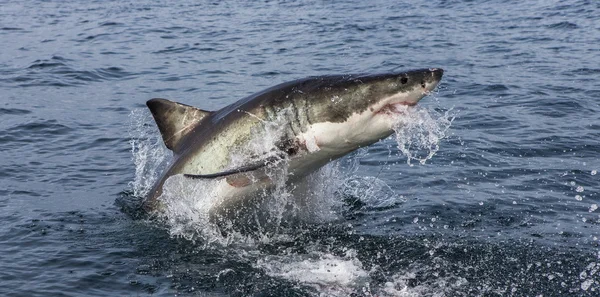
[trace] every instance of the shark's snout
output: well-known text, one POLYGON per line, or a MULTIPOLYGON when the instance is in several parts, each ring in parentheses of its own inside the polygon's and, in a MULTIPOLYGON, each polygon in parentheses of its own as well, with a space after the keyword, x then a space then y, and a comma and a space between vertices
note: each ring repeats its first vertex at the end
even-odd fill
POLYGON ((433 68, 431 69, 432 75, 435 80, 439 82, 443 76, 444 70, 440 68, 433 68))
POLYGON ((429 95, 438 85, 442 78, 444 70, 440 68, 431 68, 430 70, 429 68, 430 76, 426 75, 421 83, 421 86, 423 90, 423 95, 429 95))

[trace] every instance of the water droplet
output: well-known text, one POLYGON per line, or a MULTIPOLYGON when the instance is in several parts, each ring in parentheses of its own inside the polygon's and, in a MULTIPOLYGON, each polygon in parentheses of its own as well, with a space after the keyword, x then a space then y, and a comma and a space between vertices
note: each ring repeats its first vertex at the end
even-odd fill
POLYGON ((396 141, 400 150, 407 158, 407 164, 412 166, 411 161, 417 161, 421 164, 425 164, 427 160, 431 159, 439 149, 440 141, 447 136, 447 131, 450 127, 454 118, 450 113, 450 110, 443 114, 424 109, 415 108, 411 108, 397 118, 394 128, 396 135, 396 141))
POLYGON ((581 197, 583 196, 577 195, 575 197, 576 200, 581 201, 582 201, 583 198, 581 197))
POLYGON ((593 212, 598 209, 598 205, 596 204, 592 204, 590 207, 589 212, 593 212))
POLYGON ((591 173, 591 175, 596 175, 597 174, 597 170, 592 170, 591 173))
POLYGON ((581 284, 581 288, 583 291, 587 291, 592 284, 593 284, 594 280, 592 279, 588 279, 586 280, 581 284))
POLYGON ((576 188, 576 192, 580 193, 584 191, 584 188, 581 186, 579 186, 576 188))

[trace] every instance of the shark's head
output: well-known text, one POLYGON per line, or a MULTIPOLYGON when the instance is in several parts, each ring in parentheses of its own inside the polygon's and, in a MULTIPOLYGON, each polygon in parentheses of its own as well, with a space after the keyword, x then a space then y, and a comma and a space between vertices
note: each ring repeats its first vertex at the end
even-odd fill
POLYGON ((358 78, 358 89, 361 89, 361 83, 367 88, 369 94, 360 100, 366 100, 370 104, 369 108, 380 113, 395 113, 398 106, 415 106, 420 99, 429 94, 438 86, 443 74, 443 69, 433 69, 415 70, 401 73, 387 74, 371 76, 367 76, 363 78, 358 78))
POLYGON ((320 146, 329 147, 333 150, 341 150, 345 151, 368 145, 391 134, 395 125, 402 114, 406 112, 408 107, 416 105, 420 99, 432 92, 440 82, 444 70, 437 68, 423 69, 397 73, 391 73, 372 75, 357 75, 332 78, 322 89, 320 104, 313 106, 312 116, 322 122, 314 127, 315 138, 320 146))

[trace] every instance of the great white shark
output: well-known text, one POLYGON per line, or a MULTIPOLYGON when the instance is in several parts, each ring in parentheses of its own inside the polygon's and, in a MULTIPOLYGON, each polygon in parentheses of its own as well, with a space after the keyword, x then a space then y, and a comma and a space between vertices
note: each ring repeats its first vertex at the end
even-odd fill
POLYGON ((152 188, 143 203, 145 211, 160 211, 163 186, 168 178, 175 175, 182 175, 187 178, 211 180, 217 183, 215 192, 219 200, 215 205, 220 208, 235 207, 273 185, 273 181, 265 171, 274 164, 285 163, 288 184, 300 180, 328 163, 362 147, 372 144, 392 134, 398 116, 434 90, 442 78, 443 69, 432 68, 390 73, 363 75, 334 75, 310 77, 280 84, 249 96, 219 110, 208 111, 160 98, 148 100, 147 105, 155 120, 165 144, 173 153, 173 160, 152 188), (270 149, 248 155, 241 163, 233 154, 244 149, 264 131, 269 123, 276 125, 274 140, 266 145, 270 149))

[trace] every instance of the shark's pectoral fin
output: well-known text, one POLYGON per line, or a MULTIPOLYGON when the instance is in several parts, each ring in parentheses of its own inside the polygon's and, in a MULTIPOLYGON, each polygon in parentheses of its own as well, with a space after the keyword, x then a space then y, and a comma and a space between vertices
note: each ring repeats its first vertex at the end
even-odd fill
POLYGON ((173 151, 177 151, 178 145, 182 139, 200 123, 204 118, 208 116, 211 112, 203 110, 190 106, 171 101, 164 99, 156 98, 150 100, 146 103, 154 118, 159 129, 166 147, 173 151))
POLYGON ((268 180, 269 178, 265 172, 259 169, 265 168, 271 164, 275 164, 283 159, 281 155, 275 155, 251 164, 220 172, 209 174, 184 174, 185 177, 196 179, 214 179, 224 177, 231 186, 238 187, 244 187, 256 182, 268 180), (243 173, 252 173, 250 174, 241 174, 243 173))
POLYGON ((189 178, 196 179, 211 179, 230 176, 235 174, 247 172, 256 170, 266 166, 266 162, 261 164, 256 164, 240 167, 233 169, 225 171, 209 174, 184 174, 184 176, 189 178))

